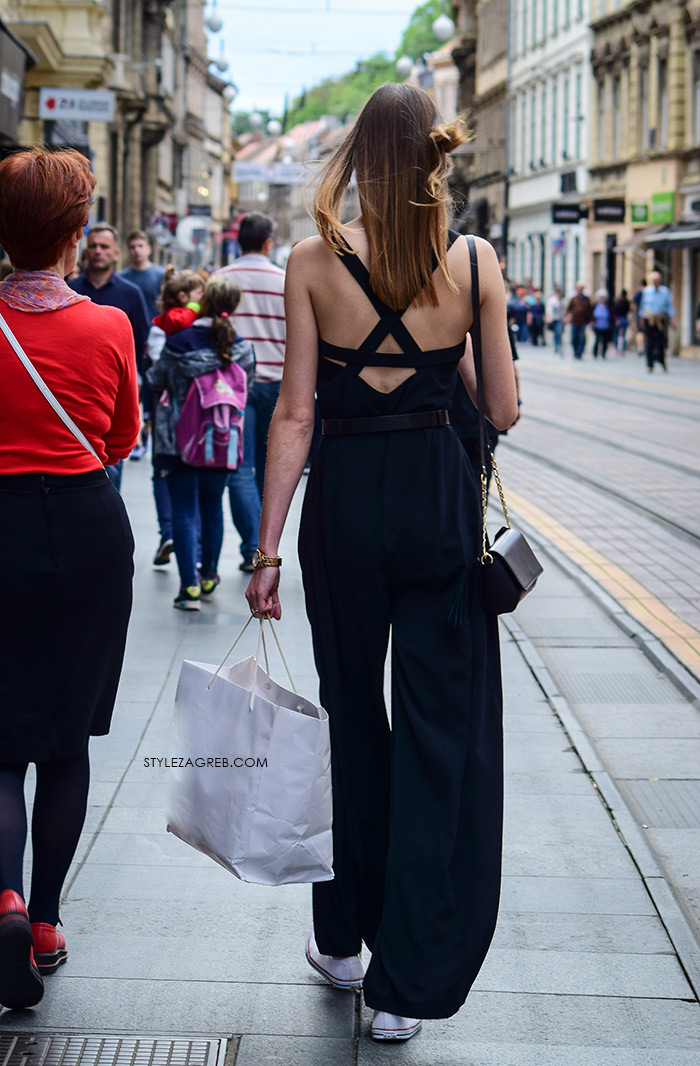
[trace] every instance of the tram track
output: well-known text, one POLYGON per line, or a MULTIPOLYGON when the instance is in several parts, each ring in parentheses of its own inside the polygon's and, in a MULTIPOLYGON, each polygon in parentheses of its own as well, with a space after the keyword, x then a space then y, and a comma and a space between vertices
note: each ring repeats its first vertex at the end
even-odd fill
POLYGON ((507 449, 527 458, 550 470, 554 470, 573 481, 586 486, 609 497, 652 520, 657 524, 682 536, 696 547, 700 545, 700 534, 643 504, 612 486, 579 472, 549 456, 544 456, 507 438, 507 449))
POLYGON ((622 382, 592 381, 588 378, 574 378, 558 377, 554 381, 551 374, 532 365, 528 365, 522 379, 550 390, 558 395, 565 393, 576 396, 584 395, 597 401, 617 405, 627 410, 631 407, 652 412, 657 416, 664 415, 697 423, 700 404, 700 395, 688 396, 655 393, 652 402, 641 402, 644 392, 638 386, 626 384, 624 398, 619 395, 622 382), (659 406, 659 400, 665 404, 676 404, 684 410, 669 410, 659 406))
POLYGON ((694 469, 670 459, 656 455, 647 450, 642 451, 631 447, 627 444, 610 440, 587 430, 553 421, 540 415, 528 413, 527 418, 528 424, 535 423, 587 440, 602 446, 606 446, 633 456, 659 465, 665 468, 669 468, 693 478, 700 479, 700 470, 694 469))

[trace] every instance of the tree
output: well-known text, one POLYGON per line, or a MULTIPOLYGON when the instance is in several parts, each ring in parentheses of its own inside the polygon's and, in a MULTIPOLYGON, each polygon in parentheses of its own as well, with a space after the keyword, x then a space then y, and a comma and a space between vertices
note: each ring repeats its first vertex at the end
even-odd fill
POLYGON ((406 55, 415 60, 427 53, 435 52, 443 43, 433 34, 432 25, 439 15, 446 9, 442 0, 429 0, 416 8, 403 35, 396 53, 396 58, 406 55))
POLYGON ((325 79, 317 86, 302 93, 293 103, 289 112, 287 124, 288 128, 303 122, 316 120, 325 115, 335 115, 344 120, 349 116, 358 114, 374 90, 385 82, 398 80, 394 61, 381 52, 367 59, 357 63, 355 69, 339 77, 325 79))

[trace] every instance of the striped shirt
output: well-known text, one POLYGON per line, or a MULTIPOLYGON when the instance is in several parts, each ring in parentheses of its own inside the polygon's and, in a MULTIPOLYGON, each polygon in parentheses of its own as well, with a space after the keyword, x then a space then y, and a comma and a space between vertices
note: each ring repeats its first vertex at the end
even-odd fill
POLYGON ((241 289, 241 300, 234 316, 235 329, 240 336, 253 343, 256 357, 256 381, 280 381, 283 373, 286 333, 284 305, 284 290, 285 272, 260 253, 247 253, 229 265, 215 272, 216 275, 227 275, 233 278, 241 289))

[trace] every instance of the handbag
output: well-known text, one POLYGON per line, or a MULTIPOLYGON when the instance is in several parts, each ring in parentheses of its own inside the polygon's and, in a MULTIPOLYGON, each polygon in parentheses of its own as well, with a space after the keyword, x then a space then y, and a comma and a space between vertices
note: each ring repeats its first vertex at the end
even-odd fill
POLYGON ((508 510, 497 464, 491 448, 486 427, 483 387, 483 380, 478 263, 474 237, 468 234, 472 286, 473 324, 471 333, 477 386, 477 399, 481 464, 482 543, 479 559, 480 571, 480 593, 482 604, 490 614, 512 613, 522 599, 533 589, 543 569, 523 534, 511 526, 508 510), (506 523, 497 533, 492 543, 488 542, 486 519, 488 496, 487 456, 495 479, 506 523))
POLYGON ((0 313, 0 328, 30 376, 42 394, 64 424, 89 453, 95 457, 104 470, 104 465, 93 446, 68 414, 45 382, 24 351, 4 317, 0 313))
POLYGON ((252 620, 251 616, 220 666, 185 660, 182 665, 175 700, 175 718, 178 755, 173 761, 166 805, 167 830, 244 881, 267 885, 324 881, 333 879, 332 818, 329 722, 327 712, 297 694, 271 620, 269 624, 291 681, 292 691, 283 688, 270 677, 262 618, 256 655, 228 667, 223 666, 252 620), (264 651, 266 670, 259 663, 261 643, 264 651))

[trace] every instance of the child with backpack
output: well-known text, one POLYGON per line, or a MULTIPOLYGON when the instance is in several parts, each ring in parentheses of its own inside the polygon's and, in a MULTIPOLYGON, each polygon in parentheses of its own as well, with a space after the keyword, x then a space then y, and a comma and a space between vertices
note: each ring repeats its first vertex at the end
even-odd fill
POLYGON ((168 336, 160 358, 146 374, 152 388, 168 391, 161 401, 156 428, 156 452, 168 467, 167 477, 173 514, 173 537, 181 587, 173 605, 178 609, 198 610, 202 597, 209 598, 219 584, 218 563, 223 540, 223 496, 229 471, 237 467, 241 456, 243 412, 256 361, 251 343, 236 335, 231 318, 241 298, 238 286, 224 274, 207 280, 201 303, 201 314, 189 327, 168 336), (201 522, 201 575, 197 570, 197 503, 201 522))

